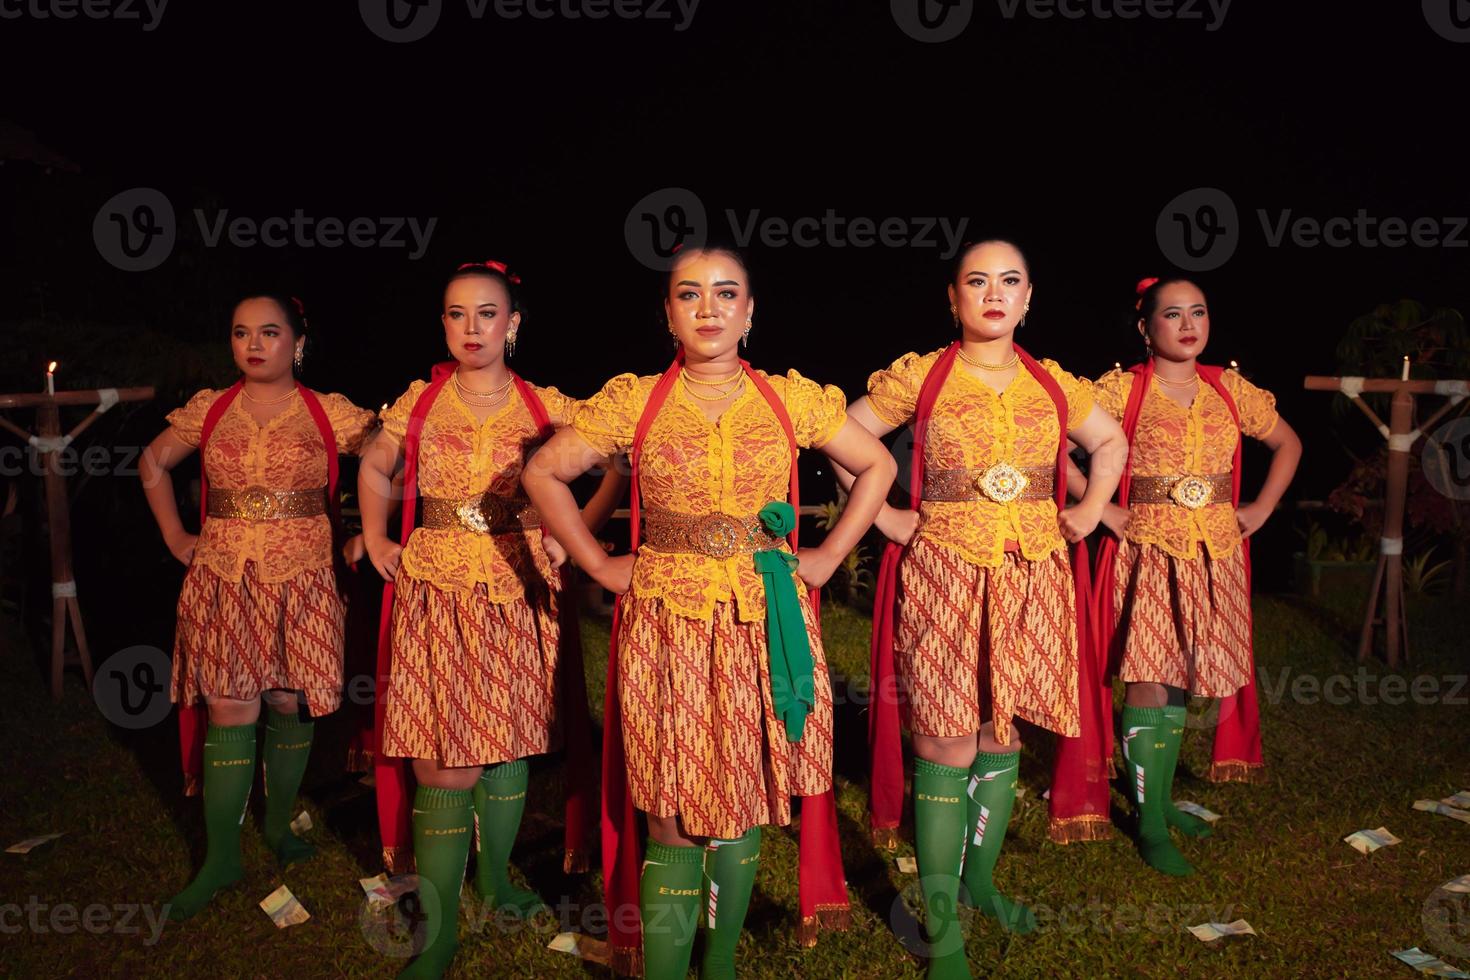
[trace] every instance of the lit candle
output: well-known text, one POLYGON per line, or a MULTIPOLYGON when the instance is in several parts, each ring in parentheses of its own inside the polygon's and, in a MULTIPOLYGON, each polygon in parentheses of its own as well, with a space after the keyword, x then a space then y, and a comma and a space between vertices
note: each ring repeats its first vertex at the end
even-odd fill
POLYGON ((1409 380, 1410 363, 1409 356, 1405 355, 1403 359, 1401 378, 1402 382, 1409 380))
POLYGON ((46 389, 48 395, 54 395, 54 373, 59 363, 53 360, 49 362, 46 373, 46 389))
POLYGON ((1238 370, 1238 364, 1236 360, 1232 359, 1229 363, 1231 370, 1238 370))

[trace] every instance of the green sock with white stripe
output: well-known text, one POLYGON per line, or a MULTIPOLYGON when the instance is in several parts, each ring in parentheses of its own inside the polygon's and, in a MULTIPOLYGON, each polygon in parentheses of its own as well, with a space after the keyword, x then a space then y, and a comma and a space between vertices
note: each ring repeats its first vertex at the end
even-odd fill
POLYGON ((704 849, 703 919, 706 930, 700 973, 701 980, 734 980, 736 974, 734 964, 735 952, 749 906, 759 861, 761 834, 760 827, 754 827, 743 836, 734 840, 711 839, 704 849))
POLYGON ((1172 841, 1164 815, 1163 800, 1167 792, 1168 722, 1163 709, 1125 705, 1122 712, 1123 751, 1131 795, 1136 803, 1138 848, 1146 863, 1165 874, 1182 877, 1193 873, 1194 869, 1172 841))
POLYGON ((256 753, 256 725, 209 726, 203 750, 203 804, 207 837, 206 859, 197 876, 182 892, 170 899, 166 906, 168 917, 175 921, 184 921, 201 911, 219 890, 235 883, 243 874, 240 853, 240 834, 255 773, 256 753))
POLYGON ((925 908, 925 929, 929 946, 927 980, 968 980, 971 975, 968 969, 963 931, 958 916, 958 896, 961 870, 968 833, 965 795, 968 770, 916 758, 914 764, 915 847, 918 871, 925 908))
POLYGON ((1005 897, 994 886, 992 875, 1001 850, 1014 803, 1019 765, 1019 752, 1004 753, 978 753, 970 770, 967 790, 969 831, 964 860, 961 896, 965 903, 999 922, 1007 930, 1020 935, 1036 930, 1037 922, 1033 913, 1022 904, 1005 897))
POLYGON ((416 790, 412 811, 414 855, 419 883, 419 899, 427 918, 428 941, 417 959, 399 974, 399 978, 438 978, 444 973, 458 949, 458 916, 460 896, 468 857, 473 820, 471 791, 443 789, 419 784, 416 790))
POLYGON ((688 972, 699 913, 704 852, 699 846, 667 846, 650 838, 647 843, 640 881, 640 906, 642 921, 644 969, 644 980, 683 980, 688 972))

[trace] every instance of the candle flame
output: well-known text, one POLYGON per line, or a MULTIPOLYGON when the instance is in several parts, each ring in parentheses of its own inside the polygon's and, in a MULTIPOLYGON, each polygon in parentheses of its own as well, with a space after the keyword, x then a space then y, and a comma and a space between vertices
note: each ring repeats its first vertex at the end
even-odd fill
POLYGON ((53 374, 58 366, 58 362, 53 360, 49 362, 47 370, 47 374, 53 374))

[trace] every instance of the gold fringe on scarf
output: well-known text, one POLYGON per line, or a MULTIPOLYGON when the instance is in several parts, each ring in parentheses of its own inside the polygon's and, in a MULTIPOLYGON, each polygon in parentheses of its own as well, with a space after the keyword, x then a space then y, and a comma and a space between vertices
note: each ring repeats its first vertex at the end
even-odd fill
POLYGON ((899 841, 897 827, 875 827, 870 829, 872 842, 875 847, 884 850, 893 850, 897 848, 899 841))
POLYGON ((1085 842, 1107 840, 1113 838, 1113 827, 1109 817, 1096 814, 1084 814, 1078 816, 1051 820, 1047 834, 1053 842, 1064 845, 1077 842, 1085 842))
POLYGON ((642 977, 644 972, 643 954, 641 948, 611 947, 609 965, 616 976, 642 977))
POLYGON ((852 923, 850 907, 844 904, 825 904, 817 906, 815 915, 803 917, 798 930, 799 944, 806 949, 816 945, 819 933, 824 930, 831 931, 849 931, 852 923))
POLYGON ((1223 762, 1212 762, 1206 778, 1213 782, 1240 782, 1254 784, 1266 783, 1268 779, 1263 763, 1252 763, 1242 760, 1231 760, 1223 762))
POLYGON ((588 851, 581 849, 565 849, 564 854, 563 870, 567 874, 574 874, 587 873, 590 869, 590 855, 588 851))

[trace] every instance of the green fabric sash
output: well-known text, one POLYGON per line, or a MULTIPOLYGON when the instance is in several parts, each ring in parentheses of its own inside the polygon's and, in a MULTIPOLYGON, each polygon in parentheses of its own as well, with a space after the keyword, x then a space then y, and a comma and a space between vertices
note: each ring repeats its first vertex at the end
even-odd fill
MULTIPOLYGON (((772 695, 776 714, 782 720, 787 740, 794 743, 801 740, 807 715, 815 707, 814 666, 810 644, 792 574, 798 563, 795 555, 775 549, 756 552, 753 556, 756 572, 762 576, 765 593, 767 628, 772 695)), ((770 535, 777 538, 790 534, 796 520, 794 508, 785 501, 772 501, 760 510, 758 516, 770 535)))

